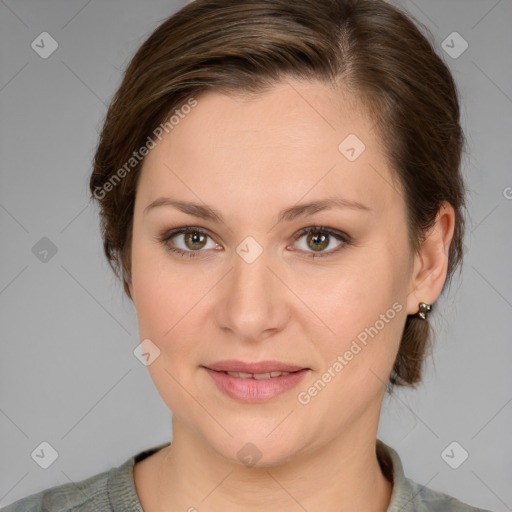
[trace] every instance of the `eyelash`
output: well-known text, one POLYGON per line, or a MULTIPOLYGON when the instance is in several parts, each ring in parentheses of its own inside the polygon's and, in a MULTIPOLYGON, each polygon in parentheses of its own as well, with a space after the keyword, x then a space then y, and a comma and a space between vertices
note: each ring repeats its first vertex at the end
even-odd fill
MULTIPOLYGON (((347 234, 333 230, 329 228, 315 225, 303 229, 294 236, 294 243, 305 235, 312 234, 326 234, 343 243, 336 248, 327 252, 317 253, 306 251, 309 257, 313 258, 331 256, 339 251, 346 246, 351 244, 351 239, 347 234)), ((187 226, 175 229, 159 237, 159 240, 164 246, 167 251, 192 258, 197 257, 202 250, 193 251, 191 250, 186 251, 168 245, 169 240, 180 234, 195 233, 201 234, 211 238, 209 234, 201 228, 193 226, 187 226)))

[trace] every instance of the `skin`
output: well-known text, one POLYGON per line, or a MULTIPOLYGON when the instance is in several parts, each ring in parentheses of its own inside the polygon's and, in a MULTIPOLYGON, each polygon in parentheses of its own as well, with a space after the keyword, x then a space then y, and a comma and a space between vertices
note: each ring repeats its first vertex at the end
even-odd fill
POLYGON ((393 487, 382 474, 374 451, 381 405, 407 315, 417 313, 419 301, 433 303, 440 294, 446 277, 449 245, 453 235, 454 211, 447 203, 440 208, 436 224, 416 255, 408 242, 405 202, 388 164, 371 120, 353 98, 322 83, 288 80, 251 99, 209 91, 197 97, 198 105, 147 154, 138 185, 134 214, 130 289, 137 314, 141 341, 149 337, 161 353, 148 367, 157 390, 173 414, 172 444, 134 466, 136 491, 146 512, 170 510, 239 511, 241 503, 245 511, 361 510, 386 511, 393 487), (298 386, 265 403, 242 403, 220 392, 207 372, 200 366, 226 359, 249 361, 277 360, 312 368, 298 386), (307 390, 351 345, 359 333, 376 322, 396 302, 402 308, 306 406, 297 401, 298 392, 307 390), (283 208, 336 196, 366 204, 372 211, 345 208, 324 210, 278 224, 277 215, 283 208), (205 220, 164 205, 143 212, 148 205, 161 196, 207 204, 221 212, 225 222, 205 220), (307 235, 294 239, 301 229, 317 225, 348 234, 353 241, 346 245, 333 237, 318 253, 307 235), (185 226, 201 227, 209 233, 198 246, 181 234, 166 242, 160 240, 169 230, 185 226), (367 149, 352 163, 337 148, 349 134, 356 134, 367 149), (254 238, 264 250, 250 265, 235 250, 248 235, 254 238), (236 454, 249 441, 257 447, 262 457, 253 467, 247 467, 236 454), (197 253, 194 259, 169 252, 166 245, 197 253))

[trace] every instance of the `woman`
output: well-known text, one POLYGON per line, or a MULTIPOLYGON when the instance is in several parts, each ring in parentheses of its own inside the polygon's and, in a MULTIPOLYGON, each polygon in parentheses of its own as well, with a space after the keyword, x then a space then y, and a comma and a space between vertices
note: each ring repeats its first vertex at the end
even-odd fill
POLYGON ((94 161, 90 190, 100 207, 105 254, 135 305, 141 342, 138 355, 145 363, 162 398, 173 413, 173 441, 133 456, 125 464, 77 484, 64 484, 7 506, 6 511, 190 511, 273 510, 481 511, 405 478, 398 454, 376 438, 384 392, 394 385, 414 385, 421 380, 422 363, 429 338, 429 314, 462 259, 464 188, 459 166, 464 143, 456 88, 449 70, 411 20, 396 8, 380 0, 196 0, 162 23, 136 53, 108 111, 94 161))

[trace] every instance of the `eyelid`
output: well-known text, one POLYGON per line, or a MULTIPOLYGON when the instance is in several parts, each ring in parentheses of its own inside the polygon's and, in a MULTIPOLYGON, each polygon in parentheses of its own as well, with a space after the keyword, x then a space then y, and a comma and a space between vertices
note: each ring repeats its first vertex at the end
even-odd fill
POLYGON ((330 235, 338 238, 347 242, 351 241, 350 240, 350 236, 345 233, 337 230, 333 228, 330 228, 326 226, 316 225, 313 225, 300 229, 294 236, 294 240, 302 237, 302 236, 311 232, 319 232, 326 233, 330 235))
POLYGON ((313 225, 300 229, 293 237, 294 242, 306 235, 310 233, 325 233, 339 241, 340 245, 337 247, 328 251, 315 252, 313 251, 299 251, 301 252, 305 252, 306 256, 311 258, 326 257, 333 256, 346 246, 352 244, 352 239, 348 234, 326 226, 313 225))
MULTIPOLYGON (((337 248, 322 252, 306 251, 299 250, 296 252, 305 252, 307 256, 314 258, 334 255, 345 246, 352 243, 352 238, 347 234, 330 227, 315 225, 311 225, 301 229, 292 236, 294 243, 306 234, 320 232, 332 237, 342 243, 337 248)), ((214 238, 207 229, 196 226, 189 225, 169 230, 160 236, 156 237, 158 241, 162 243, 169 252, 194 257, 199 256, 200 253, 206 253, 209 251, 201 250, 194 251, 192 250, 184 250, 174 247, 169 247, 167 242, 178 235, 193 232, 199 233, 208 237, 218 245, 214 238)))
POLYGON ((215 244, 220 245, 214 238, 207 229, 196 226, 189 226, 191 225, 175 228, 167 231, 161 235, 156 237, 157 241, 161 242, 165 247, 168 251, 180 254, 186 254, 192 257, 196 256, 198 253, 207 252, 203 250, 194 251, 190 250, 183 250, 175 247, 173 248, 169 247, 168 242, 173 238, 179 235, 190 233, 198 233, 206 236, 210 238, 215 244))

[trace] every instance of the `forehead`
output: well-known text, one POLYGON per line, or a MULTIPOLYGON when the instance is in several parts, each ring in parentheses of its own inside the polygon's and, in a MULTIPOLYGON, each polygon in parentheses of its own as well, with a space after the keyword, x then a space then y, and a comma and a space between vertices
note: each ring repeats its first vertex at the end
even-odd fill
POLYGON ((287 80, 258 95, 227 94, 209 90, 196 97, 197 105, 175 125, 146 157, 139 186, 148 201, 168 187, 170 193, 180 180, 180 194, 196 192, 199 197, 214 201, 217 194, 234 195, 247 205, 256 206, 263 197, 293 204, 306 194, 308 200, 314 200, 339 190, 347 198, 385 207, 387 203, 397 199, 392 176, 372 120, 365 109, 352 95, 320 83, 287 80))

